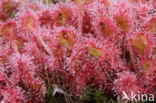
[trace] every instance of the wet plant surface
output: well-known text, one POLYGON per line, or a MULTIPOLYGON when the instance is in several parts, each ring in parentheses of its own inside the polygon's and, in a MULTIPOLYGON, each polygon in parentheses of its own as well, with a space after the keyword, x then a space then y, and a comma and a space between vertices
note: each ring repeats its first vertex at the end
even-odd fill
POLYGON ((156 16, 156 0, 0 0, 0 103, 133 103, 149 102, 153 103, 156 96, 156 16))

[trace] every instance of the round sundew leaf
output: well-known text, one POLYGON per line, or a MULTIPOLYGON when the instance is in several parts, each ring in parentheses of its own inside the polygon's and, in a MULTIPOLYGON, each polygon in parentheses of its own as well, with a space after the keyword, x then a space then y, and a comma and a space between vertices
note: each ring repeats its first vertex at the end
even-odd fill
POLYGON ((91 2, 93 0, 74 0, 74 2, 79 3, 77 4, 83 5, 91 2))
POLYGON ((88 46, 88 50, 90 53, 92 55, 99 58, 102 57, 103 53, 103 51, 94 47, 90 45, 88 46))
POLYGON ((59 25, 67 25, 65 24, 69 21, 67 20, 70 20, 70 16, 71 16, 69 12, 70 11, 64 10, 63 10, 59 13, 58 14, 56 19, 56 23, 59 25))
POLYGON ((51 25, 52 18, 50 12, 48 11, 46 11, 42 13, 39 19, 41 27, 42 26, 45 25, 43 26, 47 26, 51 25))
POLYGON ((3 10, 6 12, 10 11, 12 8, 12 6, 10 2, 4 2, 2 5, 3 10))
POLYGON ((153 70, 154 66, 152 61, 150 60, 146 60, 142 62, 143 68, 146 74, 148 71, 152 72, 153 70), (150 70, 151 68, 152 70, 152 71, 150 70))
POLYGON ((104 0, 105 7, 106 6, 110 6, 110 4, 109 0, 104 0))
POLYGON ((94 34, 94 31, 92 29, 91 18, 87 12, 88 11, 84 11, 84 13, 82 25, 82 31, 85 33, 90 33, 94 34))
POLYGON ((42 85, 41 83, 34 83, 32 84, 31 82, 31 86, 34 90, 35 88, 37 92, 38 91, 41 89, 42 85))
POLYGON ((128 32, 130 30, 130 26, 129 21, 125 18, 121 16, 116 16, 115 19, 120 28, 123 32, 128 32))
POLYGON ((1 28, 2 35, 7 36, 11 37, 9 38, 14 38, 16 33, 16 23, 12 22, 8 22, 7 24, 3 25, 2 30, 1 28))
POLYGON ((22 38, 18 38, 16 39, 17 43, 16 41, 18 49, 20 49, 24 46, 24 42, 25 42, 22 38))
POLYGON ((58 35, 58 37, 60 40, 61 45, 63 45, 68 48, 69 48, 74 45, 75 41, 75 35, 72 33, 67 31, 63 31, 59 33, 61 34, 58 35))
POLYGON ((148 70, 150 67, 150 62, 144 62, 143 66, 145 70, 148 70))
POLYGON ((132 41, 132 45, 139 49, 139 50, 142 54, 146 48, 147 50, 148 44, 148 40, 146 36, 142 34, 137 34, 136 36, 132 41))
POLYGON ((14 3, 16 2, 8 1, 6 1, 2 3, 2 8, 3 10, 7 15, 8 16, 12 18, 15 16, 16 11, 18 4, 14 3))
POLYGON ((100 2, 104 4, 104 5, 108 7, 109 5, 110 7, 110 1, 108 0, 99 0, 100 2))
POLYGON ((28 16, 24 18, 22 24, 25 29, 29 30, 33 30, 35 27, 35 19, 32 15, 28 15, 28 16))
POLYGON ((54 48, 53 53, 55 57, 59 57, 59 58, 63 56, 63 51, 61 45, 58 45, 54 48))
POLYGON ((100 22, 100 24, 99 24, 104 37, 106 37, 112 35, 113 31, 113 30, 110 24, 106 22, 100 22))
POLYGON ((149 24, 148 26, 148 30, 153 33, 156 33, 156 18, 154 19, 152 19, 149 24))

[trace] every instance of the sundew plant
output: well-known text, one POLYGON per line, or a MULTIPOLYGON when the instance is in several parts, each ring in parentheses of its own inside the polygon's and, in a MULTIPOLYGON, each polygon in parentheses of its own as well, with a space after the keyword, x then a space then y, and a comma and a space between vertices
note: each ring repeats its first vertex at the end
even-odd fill
POLYGON ((0 103, 116 103, 120 102, 125 103, 129 103, 141 101, 142 102, 156 101, 156 0, 0 0, 0 103), (123 98, 123 95, 128 97, 133 99, 123 98), (141 94, 146 94, 146 95, 143 99, 141 94), (132 93, 138 96, 133 97, 132 93))

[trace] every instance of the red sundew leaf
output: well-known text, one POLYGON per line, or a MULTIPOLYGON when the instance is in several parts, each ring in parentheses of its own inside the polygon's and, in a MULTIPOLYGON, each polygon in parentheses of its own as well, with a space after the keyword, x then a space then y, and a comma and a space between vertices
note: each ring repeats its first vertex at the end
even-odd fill
POLYGON ((109 7, 110 5, 110 1, 108 0, 99 0, 99 2, 100 2, 106 6, 109 7))
POLYGON ((68 3, 68 5, 62 4, 58 4, 60 5, 56 6, 56 9, 52 10, 51 15, 55 15, 51 17, 53 18, 52 22, 52 28, 56 26, 58 27, 59 26, 68 26, 70 25, 76 27, 74 28, 79 28, 81 22, 79 22, 81 18, 80 13, 81 12, 80 9, 76 4, 72 3, 68 3))
POLYGON ((16 30, 17 30, 16 26, 16 22, 11 21, 3 25, 2 29, 1 32, 2 30, 2 35, 11 40, 12 46, 13 47, 15 52, 18 53, 18 49, 16 44, 15 41, 16 36, 17 38, 17 34, 16 30))
POLYGON ((18 54, 16 55, 17 54, 13 55, 10 59, 10 62, 13 66, 14 70, 16 70, 15 74, 19 74, 20 76, 15 79, 20 80, 21 80, 20 82, 24 83, 22 84, 34 91, 40 92, 41 94, 45 91, 43 91, 40 89, 44 87, 42 86, 43 84, 42 80, 39 78, 35 71, 36 71, 36 65, 34 63, 34 59, 33 61, 34 57, 33 59, 30 55, 21 54, 23 55, 18 54))
POLYGON ((20 50, 24 47, 24 43, 27 41, 23 39, 24 38, 18 37, 16 39, 16 42, 18 50, 20 50))
POLYGON ((156 18, 152 18, 149 22, 147 27, 148 31, 149 31, 156 34, 156 18))
POLYGON ((142 65, 144 74, 145 73, 150 73, 151 74, 154 70, 156 67, 155 65, 154 67, 154 64, 152 60, 142 60, 142 65))
POLYGON ((63 30, 63 31, 60 32, 58 36, 61 46, 62 45, 68 48, 69 48, 74 45, 76 38, 75 34, 71 32, 63 30))
MULTIPOLYGON (((7 44, 3 44, 3 46, 5 47, 1 48, 3 50, 0 50, 0 65, 2 63, 4 66, 8 61, 8 59, 14 52, 12 48, 6 47, 7 44)), ((2 47, 2 45, 0 46, 2 47)))
POLYGON ((37 22, 36 17, 29 12, 26 12, 22 15, 24 16, 18 19, 21 19, 21 29, 26 32, 33 31, 37 29, 37 22))
POLYGON ((113 23, 110 19, 102 19, 99 23, 99 27, 101 31, 103 36, 106 37, 113 35, 115 28, 114 24, 113 23))
POLYGON ((72 55, 73 61, 72 59, 73 63, 72 63, 74 67, 73 68, 77 69, 82 65, 81 62, 82 60, 82 62, 85 61, 91 62, 92 61, 88 61, 88 55, 90 55, 92 59, 94 59, 98 61, 100 60, 98 59, 103 59, 104 53, 104 51, 100 48, 96 47, 92 42, 92 41, 88 43, 86 43, 86 44, 81 47, 83 48, 79 47, 75 47, 75 49, 74 48, 73 53, 76 55, 72 55), (76 51, 74 50, 76 49, 76 51), (77 50, 78 49, 80 50, 77 50))
POLYGON ((59 58, 63 56, 63 52, 64 53, 62 48, 61 45, 58 44, 53 51, 54 56, 59 58))
POLYGON ((80 48, 79 46, 81 45, 79 45, 74 44, 77 46, 73 48, 73 55, 71 57, 71 61, 69 62, 69 66, 71 66, 71 68, 73 71, 77 71, 81 68, 82 64, 81 62, 85 61, 86 58, 87 60, 86 56, 88 53, 88 48, 84 48, 84 46, 84 45, 83 45, 82 44, 80 48), (83 49, 80 49, 82 47, 82 45, 83 47, 83 49))
POLYGON ((82 31, 85 33, 90 33, 94 34, 94 31, 92 29, 91 18, 87 12, 86 10, 84 13, 84 14, 82 27, 82 31))
POLYGON ((94 0, 73 0, 74 2, 80 5, 85 5, 90 3, 94 0))
POLYGON ((52 17, 49 10, 42 12, 40 18, 39 16, 40 25, 42 26, 46 26, 47 27, 52 25, 52 17))
POLYGON ((29 29, 32 29, 33 28, 34 20, 32 16, 28 16, 25 20, 24 22, 23 20, 23 25, 29 29))
POLYGON ((66 25, 68 22, 69 21, 71 20, 71 14, 72 14, 69 10, 63 9, 61 9, 58 13, 56 19, 56 24, 60 26, 62 25, 66 25))
POLYGON ((16 23, 11 21, 12 22, 9 22, 3 25, 2 30, 1 28, 2 36, 7 36, 11 38, 9 39, 14 39, 16 36, 16 23))
POLYGON ((15 14, 17 9, 18 5, 17 3, 10 0, 9 0, 2 1, 2 2, 1 6, 2 4, 2 9, 7 15, 7 16, 12 18, 12 16, 13 18, 15 14))
POLYGON ((57 38, 57 39, 54 51, 53 52, 56 57, 59 56, 57 57, 62 57, 63 55, 70 56, 72 53, 72 48, 76 41, 76 37, 75 33, 69 30, 63 30, 59 32, 58 31, 57 38))
POLYGON ((128 19, 122 16, 115 16, 114 18, 117 24, 123 32, 128 32, 130 29, 130 23, 128 19))
MULTIPOLYGON (((106 0, 66 0, 66 3, 61 3, 49 5, 52 0, 39 0, 39 2, 31 3, 35 0, 0 0, 3 1, 11 1, 3 7, 5 8, 2 12, 2 6, 0 6, 0 68, 6 72, 10 80, 14 85, 6 85, 4 92, 1 88, 0 96, 0 102, 13 103, 34 102, 38 103, 47 101, 46 87, 47 83, 43 83, 45 74, 43 72, 43 68, 49 71, 47 75, 51 83, 55 80, 54 82, 64 89, 76 95, 83 96, 83 90, 89 87, 93 89, 103 89, 107 92, 111 88, 112 92, 117 92, 117 98, 122 95, 123 89, 130 96, 131 92, 138 93, 139 90, 142 93, 145 84, 150 87, 145 91, 147 92, 154 91, 155 85, 154 81, 155 77, 155 62, 156 58, 155 39, 154 37, 156 33, 155 20, 150 18, 155 18, 154 10, 150 11, 152 6, 149 2, 147 4, 138 3, 138 4, 127 1, 120 0, 116 1, 106 0), (8 25, 8 21, 9 17, 16 8, 11 8, 9 3, 14 2, 20 2, 21 7, 17 10, 17 14, 14 22, 17 23, 17 30, 16 26, 8 25), (144 75, 137 73, 145 70, 148 72, 144 75), (146 20, 148 25, 144 28, 146 20), (132 73, 129 69, 132 69, 135 68, 132 73), (41 1, 46 1, 46 5, 41 1), (153 75, 148 75, 151 71, 153 75), (138 32, 136 31, 143 31, 143 33, 138 32), (8 75, 11 70, 12 74, 8 75), (149 34, 145 34, 146 30, 149 34), (126 66, 133 66, 129 68, 126 66), (116 76, 119 71, 118 77, 116 76), (128 39, 134 36, 134 38, 128 39), (132 50, 138 50, 136 52, 132 50), (139 80, 143 78, 143 81, 139 80), (2 94, 4 98, 1 98, 2 94), (16 52, 19 50, 20 53, 16 52)), ((0 81, 6 81, 0 71, 0 81)), ((64 0, 56 0, 60 2, 64 0)), ((139 0, 144 1, 146 0, 139 0)))
POLYGON ((135 46, 142 54, 148 47, 149 43, 147 38, 144 34, 140 33, 141 34, 137 34, 133 40, 132 38, 132 45, 135 46))
POLYGON ((0 11, 0 19, 1 21, 5 21, 9 18, 5 15, 5 13, 0 11))
POLYGON ((155 64, 154 66, 154 61, 149 59, 144 59, 146 60, 142 60, 141 65, 142 63, 143 73, 146 75, 151 76, 151 79, 154 72, 155 72, 156 66, 155 64))
POLYGON ((33 83, 30 83, 30 87, 34 89, 36 90, 34 91, 38 91, 36 92, 40 91, 40 90, 42 86, 42 82, 37 82, 33 83))
POLYGON ((94 47, 90 45, 88 45, 88 50, 90 53, 92 55, 96 57, 101 58, 103 55, 103 51, 100 49, 94 47))
POLYGON ((60 44, 58 40, 59 39, 54 39, 55 42, 53 42, 51 47, 52 49, 53 54, 54 56, 57 60, 62 59, 62 58, 64 54, 64 49, 63 45, 60 44))
MULTIPOLYGON (((80 87, 79 88, 80 92, 82 92, 81 90, 87 86, 91 86, 99 88, 98 87, 102 85, 103 85, 103 84, 106 79, 103 72, 102 72, 100 68, 101 68, 99 62, 99 60, 95 58, 99 58, 100 57, 101 56, 99 55, 95 55, 95 56, 91 54, 95 54, 95 52, 91 52, 95 50, 95 47, 92 47, 91 46, 93 46, 93 45, 91 42, 90 45, 89 44, 87 43, 83 49, 78 48, 79 50, 74 51, 76 52, 75 54, 77 55, 72 56, 72 61, 69 63, 71 63, 70 67, 71 65, 71 73, 72 71, 77 74, 76 75, 78 79, 79 80, 76 80, 78 86, 82 86, 80 87), (89 46, 90 46, 89 48, 90 49, 90 47, 92 48, 91 49, 90 51, 89 49, 88 51, 88 47, 89 46), (95 68, 98 67, 98 70, 95 68), (98 56, 99 56, 99 57, 96 57, 98 56)), ((97 49, 96 47, 96 52, 97 50, 99 51, 98 47, 97 49)))

